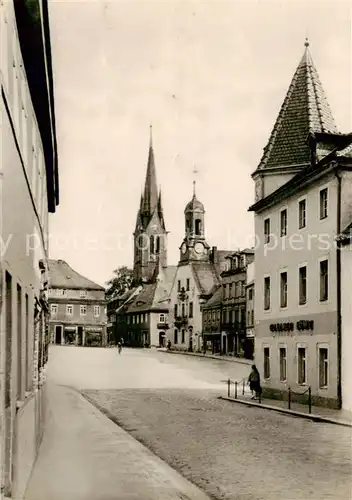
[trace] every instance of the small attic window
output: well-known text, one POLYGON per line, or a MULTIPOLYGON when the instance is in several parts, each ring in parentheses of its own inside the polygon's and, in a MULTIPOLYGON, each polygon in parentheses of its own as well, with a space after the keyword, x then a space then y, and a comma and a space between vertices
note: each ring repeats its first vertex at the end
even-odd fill
POLYGON ((71 276, 66 276, 66 279, 71 279, 71 276))

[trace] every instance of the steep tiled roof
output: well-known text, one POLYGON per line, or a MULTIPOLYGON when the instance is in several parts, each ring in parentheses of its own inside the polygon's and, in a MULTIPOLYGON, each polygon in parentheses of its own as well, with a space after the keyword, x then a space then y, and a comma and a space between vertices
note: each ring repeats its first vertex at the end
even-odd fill
POLYGON ((158 283, 154 296, 153 307, 161 308, 163 304, 167 307, 167 302, 166 302, 169 297, 171 289, 173 284, 177 269, 177 266, 169 266, 162 268, 161 276, 159 276, 158 283))
POLYGON ((215 267, 213 263, 209 263, 196 262, 191 264, 194 276, 198 286, 201 294, 208 295, 213 292, 214 288, 220 284, 220 280, 215 267))
POLYGON ((129 312, 146 311, 151 309, 154 300, 154 296, 157 284, 146 284, 142 286, 141 292, 136 296, 129 306, 127 310, 129 312))
POLYGON ((105 290, 105 288, 88 279, 72 269, 65 261, 61 260, 54 260, 50 259, 48 263, 49 271, 49 284, 51 288, 74 289, 99 290, 105 290))
POLYGON ((204 304, 204 308, 215 307, 221 305, 223 296, 222 289, 221 285, 220 287, 216 289, 216 290, 208 301, 204 304))
POLYGON ((282 106, 261 160, 258 170, 269 168, 308 164, 310 163, 310 152, 307 140, 309 132, 325 132, 336 133, 337 129, 328 103, 318 74, 313 62, 306 42, 305 52, 297 68, 282 106))

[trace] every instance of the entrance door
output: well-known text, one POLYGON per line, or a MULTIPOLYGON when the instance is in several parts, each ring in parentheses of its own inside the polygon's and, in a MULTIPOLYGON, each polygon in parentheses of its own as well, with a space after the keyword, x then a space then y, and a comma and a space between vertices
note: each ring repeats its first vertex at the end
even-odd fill
POLYGON ((82 326, 78 326, 77 331, 77 344, 78 346, 82 346, 83 342, 83 328, 82 326))
POLYGON ((227 336, 225 335, 223 335, 222 340, 222 354, 226 354, 227 352, 227 336))
POLYGON ((57 344, 61 345, 62 333, 62 326, 55 325, 55 344, 57 344))
POLYGON ((159 332, 159 345, 160 347, 164 347, 165 345, 165 333, 163 332, 159 332))

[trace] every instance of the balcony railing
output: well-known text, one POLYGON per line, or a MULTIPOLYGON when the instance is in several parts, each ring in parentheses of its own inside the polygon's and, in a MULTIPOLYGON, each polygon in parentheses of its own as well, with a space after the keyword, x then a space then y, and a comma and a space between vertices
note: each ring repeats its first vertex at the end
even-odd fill
POLYGON ((176 316, 175 321, 175 325, 187 325, 188 323, 188 317, 186 316, 176 316))
POLYGON ((166 330, 170 328, 169 327, 168 323, 164 322, 159 322, 158 324, 157 322, 157 327, 158 329, 162 329, 166 330))

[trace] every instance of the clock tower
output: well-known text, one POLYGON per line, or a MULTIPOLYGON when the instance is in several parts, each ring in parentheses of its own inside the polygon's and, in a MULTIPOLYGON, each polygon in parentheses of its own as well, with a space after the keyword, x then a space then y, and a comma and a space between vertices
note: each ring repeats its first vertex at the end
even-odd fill
POLYGON ((197 199, 195 192, 195 180, 193 183, 194 187, 192 200, 187 204, 184 212, 185 216, 185 236, 180 247, 180 263, 192 261, 209 261, 209 246, 205 240, 204 216, 205 212, 203 204, 197 199))

